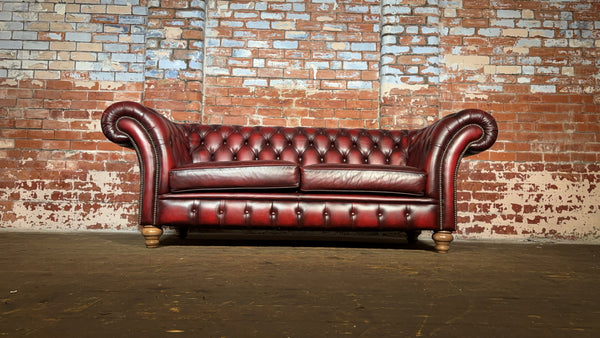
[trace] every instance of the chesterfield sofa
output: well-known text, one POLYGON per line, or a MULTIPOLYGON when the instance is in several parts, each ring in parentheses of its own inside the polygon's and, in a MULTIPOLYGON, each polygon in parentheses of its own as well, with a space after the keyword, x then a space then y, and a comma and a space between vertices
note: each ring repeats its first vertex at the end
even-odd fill
POLYGON ((468 109, 442 118, 426 128, 417 130, 337 129, 288 127, 209 125, 172 122, 154 110, 133 102, 121 102, 110 105, 103 113, 101 123, 104 134, 112 142, 137 151, 141 175, 139 211, 139 221, 147 247, 158 247, 163 226, 172 226, 184 237, 190 227, 223 228, 356 231, 365 230, 406 232, 409 242, 415 242, 422 230, 432 230, 436 252, 447 252, 456 226, 456 174, 462 158, 485 150, 492 146, 497 136, 497 124, 491 115, 480 110, 468 109))

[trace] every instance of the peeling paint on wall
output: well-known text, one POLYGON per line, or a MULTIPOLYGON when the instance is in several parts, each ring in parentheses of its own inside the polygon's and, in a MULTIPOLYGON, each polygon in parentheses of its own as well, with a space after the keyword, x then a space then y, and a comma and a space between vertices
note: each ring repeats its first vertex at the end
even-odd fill
POLYGON ((600 175, 597 165, 545 165, 538 163, 518 163, 505 165, 503 171, 497 171, 495 167, 491 167, 476 161, 468 161, 461 166, 461 179, 458 185, 462 195, 459 201, 459 221, 460 233, 470 238, 535 238, 544 237, 561 239, 600 240, 600 175), (471 224, 460 228, 460 223, 471 224))

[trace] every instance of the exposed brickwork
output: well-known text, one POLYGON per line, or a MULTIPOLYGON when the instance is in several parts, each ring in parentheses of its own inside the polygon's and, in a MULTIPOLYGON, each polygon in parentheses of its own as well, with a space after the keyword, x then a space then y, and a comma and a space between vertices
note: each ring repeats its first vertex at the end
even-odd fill
POLYGON ((406 128, 423 127, 438 118, 439 48, 439 23, 440 9, 437 1, 415 0, 400 1, 396 0, 382 0, 382 31, 381 38, 382 42, 381 95, 381 126, 388 128, 406 128))
POLYGON ((378 106, 379 33, 380 9, 378 0, 335 1, 331 0, 313 1, 215 1, 209 2, 207 37, 205 123, 260 124, 296 126, 359 127, 373 127, 378 125, 378 106))
POLYGON ((500 138, 492 150, 464 161, 458 180, 459 235, 470 237, 493 238, 540 237, 597 240, 600 223, 600 158, 600 2, 591 0, 568 1, 456 0, 283 0, 279 1, 159 0, 76 0, 0 1, 0 226, 27 229, 119 229, 136 227, 138 176, 135 153, 107 142, 99 130, 100 111, 116 100, 141 101, 180 121, 298 126, 417 128, 454 111, 474 107, 490 111, 500 123, 500 138))
POLYGON ((197 121, 201 120, 204 58, 205 0, 151 0, 149 3, 146 60, 146 84, 144 100, 145 105, 161 110, 176 120, 185 121, 197 121))
POLYGON ((472 183, 472 177, 461 179, 460 184, 463 188, 463 210, 467 224, 479 224, 465 227, 464 234, 487 236, 495 234, 561 237, 597 237, 600 218, 597 182, 600 177, 597 166, 585 164, 599 162, 600 100, 600 4, 596 1, 498 1, 462 0, 443 10, 441 17, 441 63, 444 68, 440 77, 441 115, 469 107, 475 107, 492 112, 498 121, 502 135, 492 150, 481 154, 478 159, 496 161, 500 164, 467 163, 463 166, 486 172, 485 179, 494 183, 472 183))
POLYGON ((117 229, 135 226, 137 190, 137 169, 130 165, 136 161, 135 155, 103 141, 99 122, 100 112, 111 102, 121 100, 141 101, 143 91, 145 38, 146 4, 140 0, 114 1, 55 1, 2 1, 0 14, 0 138, 0 226, 24 229, 117 229))

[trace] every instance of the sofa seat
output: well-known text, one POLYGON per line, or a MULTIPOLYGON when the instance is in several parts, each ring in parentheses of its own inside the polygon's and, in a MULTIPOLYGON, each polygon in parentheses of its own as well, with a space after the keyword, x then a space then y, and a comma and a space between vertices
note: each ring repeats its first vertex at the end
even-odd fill
POLYGON ((299 187, 300 178, 298 165, 294 162, 265 160, 258 161, 228 161, 193 163, 172 169, 169 173, 169 184, 171 192, 205 191, 263 189, 287 189, 299 187))
POLYGON ((307 192, 317 192, 321 191, 336 192, 392 193, 397 194, 419 196, 423 196, 425 192, 426 180, 426 173, 422 170, 416 168, 404 166, 382 165, 340 164, 315 164, 301 168, 301 190, 307 192))

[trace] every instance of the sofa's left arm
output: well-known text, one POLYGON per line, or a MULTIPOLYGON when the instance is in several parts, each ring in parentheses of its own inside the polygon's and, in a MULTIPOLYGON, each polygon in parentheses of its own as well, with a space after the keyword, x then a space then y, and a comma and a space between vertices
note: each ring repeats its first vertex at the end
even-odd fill
POLYGON ((426 195, 438 199, 440 203, 440 230, 454 230, 456 219, 456 173, 462 157, 474 155, 488 149, 495 143, 498 133, 497 123, 491 115, 478 109, 467 109, 442 118, 430 126, 412 133, 407 162, 411 166, 420 168, 427 172, 426 195))
POLYGON ((139 162, 141 179, 140 194, 140 223, 146 225, 156 225, 156 205, 157 195, 168 192, 168 178, 169 172, 172 168, 190 160, 185 134, 180 125, 173 123, 152 109, 135 102, 118 102, 108 107, 102 115, 101 124, 104 135, 111 141, 124 147, 136 150, 139 162))

